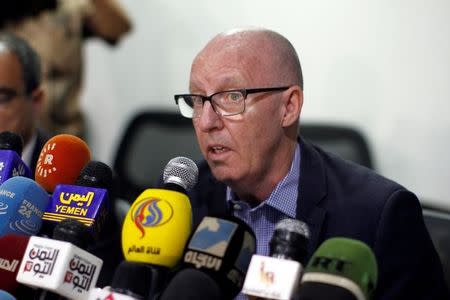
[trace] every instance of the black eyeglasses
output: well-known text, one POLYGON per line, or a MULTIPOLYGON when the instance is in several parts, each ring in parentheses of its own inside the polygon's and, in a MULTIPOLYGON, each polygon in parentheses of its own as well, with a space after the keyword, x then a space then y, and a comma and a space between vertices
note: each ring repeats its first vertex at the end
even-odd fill
POLYGON ((196 94, 180 94, 174 96, 176 104, 177 104, 182 115, 187 118, 193 118, 200 117, 203 105, 205 101, 210 101, 213 110, 220 116, 230 116, 239 114, 245 112, 245 100, 249 94, 265 92, 271 92, 288 90, 289 86, 282 87, 257 88, 249 89, 239 89, 217 92, 209 96, 205 96, 196 94))

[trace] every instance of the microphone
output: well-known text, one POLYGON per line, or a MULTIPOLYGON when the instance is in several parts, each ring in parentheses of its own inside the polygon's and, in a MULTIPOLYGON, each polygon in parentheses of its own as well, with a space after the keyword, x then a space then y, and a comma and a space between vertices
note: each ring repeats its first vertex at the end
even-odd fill
POLYGON ((58 224, 55 228, 54 237, 72 241, 70 242, 64 241, 32 236, 28 244, 17 275, 17 281, 25 285, 46 290, 39 297, 39 299, 54 299, 56 294, 72 299, 80 299, 88 297, 90 290, 95 287, 102 265, 102 260, 73 244, 71 242, 83 247, 89 243, 90 234, 85 226, 75 220, 67 219, 58 224))
POLYGON ((308 225, 300 220, 294 219, 282 219, 275 227, 272 238, 269 243, 269 254, 271 257, 288 260, 292 260, 304 264, 307 256, 307 247, 310 234, 308 225))
POLYGON ((21 156, 22 151, 23 147, 23 141, 21 136, 11 132, 6 131, 0 133, 0 184, 11 178, 15 176, 23 176, 31 178, 32 174, 28 166, 22 161, 21 156))
POLYGON ((247 295, 260 297, 268 299, 291 299, 297 291, 299 281, 302 274, 304 261, 307 255, 307 248, 309 236, 309 229, 306 223, 295 219, 284 219, 277 223, 272 238, 269 243, 269 253, 270 257, 259 255, 253 255, 245 281, 242 292, 247 295))
POLYGON ((35 179, 47 192, 52 193, 58 184, 73 184, 79 175, 81 170, 91 159, 91 153, 86 143, 76 136, 67 134, 60 134, 49 139, 42 149, 38 159, 35 174, 35 179))
POLYGON ((94 221, 91 231, 95 238, 95 242, 87 250, 91 253, 103 259, 103 266, 97 284, 100 286, 110 285, 116 268, 123 259, 121 243, 121 235, 122 219, 118 220, 114 212, 115 191, 113 185, 113 173, 110 167, 105 163, 98 161, 89 161, 82 170, 75 184, 82 187, 88 187, 103 189, 107 192, 100 209, 93 217, 94 221))
POLYGON ((184 157, 176 157, 168 162, 163 172, 164 187, 160 189, 146 189, 132 204, 125 218, 122 229, 122 248, 125 260, 117 267, 111 287, 112 291, 137 298, 147 298, 158 294, 165 280, 168 270, 178 263, 182 255, 185 244, 191 232, 192 223, 191 206, 186 191, 191 189, 196 184, 198 175, 198 168, 192 160, 184 157))
POLYGON ((19 284, 16 280, 16 276, 18 272, 20 264, 26 249, 29 239, 29 237, 20 235, 12 234, 8 234, 0 237, 0 289, 14 294, 18 288, 19 284))
POLYGON ((233 216, 221 217, 208 216, 204 217, 187 244, 183 257, 183 270, 176 274, 162 295, 161 300, 172 299, 210 299, 211 295, 221 294, 224 299, 233 299, 241 290, 250 260, 256 249, 256 239, 254 234, 250 227, 243 221, 233 216), (190 286, 201 286, 209 282, 215 282, 208 288, 205 287, 193 290, 190 286), (192 271, 187 271, 190 269, 195 269, 192 271))
POLYGON ((164 189, 146 189, 133 203, 125 218, 122 233, 122 247, 126 261, 139 262, 173 268, 181 257, 183 249, 191 231, 192 224, 191 207, 186 191, 190 189, 196 184, 198 173, 198 168, 192 160, 182 157, 178 157, 169 161, 164 170, 164 189))
POLYGON ((49 201, 47 192, 34 181, 25 177, 17 176, 9 179, 0 186, 0 236, 5 235, 9 233, 25 235, 33 235, 38 233, 41 227, 43 213, 49 201))
POLYGON ((376 260, 372 250, 364 243, 360 241, 347 238, 337 237, 326 240, 316 251, 308 263, 301 281, 301 286, 299 292, 299 299, 306 300, 323 300, 327 299, 344 300, 367 300, 372 299, 377 282, 378 272, 376 260))
POLYGON ((122 294, 113 292, 109 287, 104 287, 106 288, 96 288, 92 290, 91 291, 89 295, 88 300, 140 300, 144 298, 137 298, 122 294))
POLYGON ((79 221, 89 228, 96 238, 98 237, 106 219, 109 207, 108 190, 112 185, 112 172, 109 166, 99 161, 91 161, 84 166, 75 182, 75 185, 63 184, 59 184, 55 187, 48 206, 43 216, 43 220, 47 226, 46 231, 48 231, 56 224, 67 218, 75 219, 79 221))
POLYGON ((167 270, 160 267, 154 266, 147 264, 132 262, 123 260, 116 269, 110 287, 108 291, 116 297, 116 295, 120 295, 130 297, 126 299, 140 300, 141 299, 152 299, 159 294, 161 289, 165 282, 167 270))
POLYGON ((0 290, 0 299, 3 300, 16 300, 16 298, 6 291, 2 290, 0 290))
POLYGON ((212 299, 219 300, 225 300, 220 287, 216 281, 205 273, 196 269, 189 268, 183 270, 176 274, 167 287, 160 300, 184 300, 182 299, 208 300, 212 299))
POLYGON ((90 161, 84 166, 75 182, 75 185, 87 187, 91 187, 100 188, 110 191, 112 189, 113 181, 113 177, 111 168, 106 164, 102 162, 98 161, 90 161))
POLYGON ((8 131, 4 131, 0 133, 0 150, 11 150, 17 153, 18 157, 22 155, 23 147, 23 140, 21 136, 15 133, 8 131))
POLYGON ((55 227, 53 231, 52 239, 71 243, 75 246, 84 250, 87 250, 89 246, 93 244, 93 238, 92 234, 86 226, 82 223, 74 219, 69 218, 64 220, 59 223, 55 227))

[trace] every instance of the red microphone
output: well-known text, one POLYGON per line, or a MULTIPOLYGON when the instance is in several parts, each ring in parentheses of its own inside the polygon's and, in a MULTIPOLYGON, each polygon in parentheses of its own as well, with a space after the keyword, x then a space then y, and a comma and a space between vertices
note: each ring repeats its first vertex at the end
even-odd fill
POLYGON ((67 134, 59 134, 48 140, 42 149, 37 163, 35 175, 35 181, 41 185, 47 192, 52 193, 58 184, 74 184, 82 169, 91 159, 91 153, 86 143, 76 136, 67 134))
POLYGON ((0 289, 8 292, 14 295, 19 285, 20 284, 16 281, 16 277, 24 254, 30 237, 21 235, 11 234, 7 234, 7 235, 0 237, 0 289))

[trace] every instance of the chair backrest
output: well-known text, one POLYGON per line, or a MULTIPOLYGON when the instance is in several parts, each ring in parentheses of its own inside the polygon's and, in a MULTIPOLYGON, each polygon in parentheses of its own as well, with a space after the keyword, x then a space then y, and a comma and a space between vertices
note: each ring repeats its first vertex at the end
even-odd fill
POLYGON ((445 279, 448 287, 450 290, 450 213, 436 210, 431 208, 424 208, 423 211, 424 220, 434 245, 440 257, 444 272, 445 279))
POLYGON ((113 166, 117 177, 117 189, 118 197, 132 201, 145 189, 156 186, 167 162, 171 159, 178 156, 184 156, 197 161, 201 158, 201 154, 197 142, 192 124, 192 120, 187 119, 175 112, 155 111, 143 111, 133 117, 126 128, 118 148, 113 166))
POLYGON ((300 123, 300 135, 309 141, 327 151, 336 154, 341 157, 372 169, 374 169, 374 165, 367 139, 357 129, 352 127, 333 124, 328 124, 300 123))

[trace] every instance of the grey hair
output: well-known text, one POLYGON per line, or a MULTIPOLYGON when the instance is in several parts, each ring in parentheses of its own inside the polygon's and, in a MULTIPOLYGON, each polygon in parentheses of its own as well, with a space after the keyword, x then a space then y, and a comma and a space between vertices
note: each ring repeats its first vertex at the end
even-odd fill
POLYGON ((40 86, 42 78, 41 63, 40 57, 34 49, 23 39, 11 33, 5 33, 0 34, 0 52, 8 50, 15 54, 18 60, 21 67, 22 75, 25 88, 25 91, 27 95, 31 94, 34 90, 40 86))

